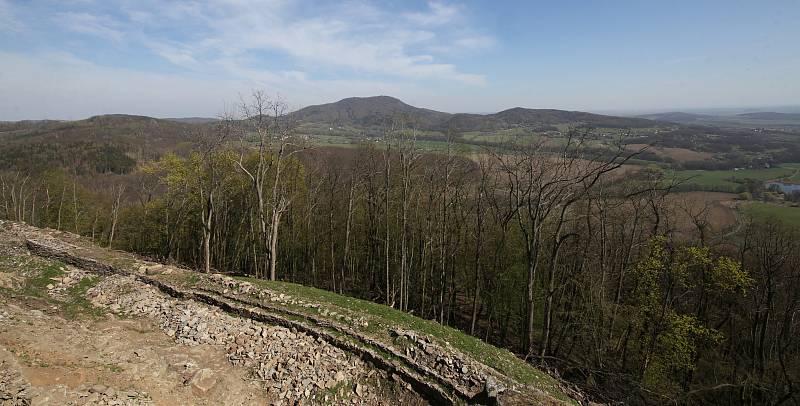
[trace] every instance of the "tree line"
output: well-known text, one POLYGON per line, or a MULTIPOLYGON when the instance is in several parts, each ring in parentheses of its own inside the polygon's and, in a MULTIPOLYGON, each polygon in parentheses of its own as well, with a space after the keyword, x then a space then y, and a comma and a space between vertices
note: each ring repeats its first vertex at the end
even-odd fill
POLYGON ((203 272, 224 272, 305 284, 382 303, 454 327, 508 349, 580 386, 599 400, 645 403, 797 404, 800 400, 797 386, 800 370, 798 313, 800 306, 800 241, 796 232, 775 224, 744 223, 736 234, 715 235, 708 210, 676 207, 670 197, 678 185, 655 168, 633 168, 626 164, 638 154, 619 146, 601 151, 592 146, 590 129, 572 129, 562 139, 540 140, 469 152, 448 141, 443 151, 431 152, 418 148, 412 118, 394 118, 386 124, 383 136, 351 148, 308 148, 283 104, 257 91, 233 113, 196 135, 197 147, 186 155, 168 154, 140 165, 135 173, 93 188, 89 179, 54 171, 29 174, 8 171, 2 175, 2 217, 86 235, 106 245, 189 266, 203 272), (693 232, 679 231, 679 222, 688 222, 693 232))

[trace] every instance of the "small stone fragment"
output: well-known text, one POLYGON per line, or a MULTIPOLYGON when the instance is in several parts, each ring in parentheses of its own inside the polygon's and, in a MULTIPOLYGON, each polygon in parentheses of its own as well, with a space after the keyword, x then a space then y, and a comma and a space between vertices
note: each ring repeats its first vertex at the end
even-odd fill
POLYGON ((192 377, 189 383, 192 387, 198 389, 200 392, 205 393, 213 388, 216 384, 217 380, 213 371, 207 368, 204 368, 197 371, 192 377))

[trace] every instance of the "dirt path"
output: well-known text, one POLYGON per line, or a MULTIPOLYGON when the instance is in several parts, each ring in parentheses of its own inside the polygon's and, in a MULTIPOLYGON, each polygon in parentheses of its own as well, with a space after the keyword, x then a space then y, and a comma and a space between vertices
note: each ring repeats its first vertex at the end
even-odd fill
POLYGON ((0 333, 0 350, 10 369, 17 369, 27 383, 31 385, 29 398, 32 404, 66 405, 71 404, 148 404, 165 405, 188 404, 204 405, 229 404, 256 404, 258 399, 264 399, 259 386, 254 382, 246 380, 244 372, 230 365, 222 349, 205 346, 188 347, 176 344, 145 319, 131 320, 110 319, 96 322, 70 322, 59 316, 55 309, 41 306, 42 302, 29 301, 25 303, 3 303, 0 308, 4 317, 0 333), (197 379, 191 380, 202 369, 213 371, 214 384, 209 388, 197 379))

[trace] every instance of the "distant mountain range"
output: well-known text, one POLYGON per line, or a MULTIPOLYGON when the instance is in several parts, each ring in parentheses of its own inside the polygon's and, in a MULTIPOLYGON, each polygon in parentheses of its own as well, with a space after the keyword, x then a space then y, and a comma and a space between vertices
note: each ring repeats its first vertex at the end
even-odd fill
MULTIPOLYGON (((412 106, 390 96, 346 98, 337 102, 306 107, 290 114, 300 122, 325 128, 343 126, 352 127, 370 132, 390 124, 394 119, 403 117, 407 124, 422 130, 445 132, 451 130, 457 133, 523 128, 539 131, 553 130, 569 125, 584 125, 600 128, 642 128, 686 126, 710 126, 735 128, 780 127, 800 128, 800 113, 754 112, 726 115, 699 114, 682 112, 671 112, 632 117, 621 117, 566 110, 514 108, 490 114, 448 113, 412 106)), ((159 156, 163 152, 189 148, 201 128, 219 120, 206 117, 190 117, 161 119, 144 116, 117 114, 108 114, 75 121, 35 120, 12 122, 0 122, 0 154, 7 162, 0 162, 0 169, 20 159, 32 162, 52 162, 54 156, 66 166, 71 166, 72 161, 81 161, 81 165, 89 167, 95 156, 120 156, 126 154, 143 158, 159 156), (41 159, 32 159, 25 151, 40 151, 41 159)))
MULTIPOLYGON (((735 113, 694 113, 677 111, 629 116, 619 116, 553 109, 533 109, 517 107, 494 113, 448 113, 409 105, 396 98, 388 96, 352 97, 335 102, 305 107, 290 114, 299 121, 333 126, 380 127, 390 124, 393 119, 403 117, 408 124, 424 130, 441 131, 452 130, 456 132, 483 131, 492 131, 519 127, 536 128, 551 128, 557 125, 584 125, 600 128, 644 128, 674 124, 728 126, 786 125, 791 126, 800 125, 800 113, 790 112, 755 111, 735 113)), ((206 125, 220 120, 213 117, 193 117, 155 118, 122 114, 106 114, 83 120, 48 120, 0 121, 0 131, 17 128, 96 120, 155 120, 192 125, 206 125)))
POLYGON ((635 117, 652 120, 686 124, 717 125, 743 125, 756 126, 760 125, 777 126, 785 125, 788 126, 795 126, 800 125, 800 113, 760 112, 754 112, 734 114, 719 115, 690 113, 682 112, 668 112, 664 113, 660 113, 640 115, 635 117))
POLYGON ((387 96, 345 98, 337 102, 306 107, 291 114, 300 121, 333 125, 366 126, 380 126, 388 124, 395 118, 404 117, 418 128, 428 130, 444 131, 450 129, 457 132, 476 131, 489 131, 524 126, 546 127, 561 124, 583 124, 596 127, 631 128, 651 127, 658 124, 649 119, 608 116, 583 112, 548 109, 538 109, 514 108, 491 114, 473 114, 461 113, 453 114, 411 106, 398 99, 387 96))
POLYGON ((761 120, 775 120, 779 121, 790 120, 800 120, 800 113, 789 113, 767 112, 756 112, 752 113, 748 113, 738 114, 737 117, 741 117, 750 119, 761 120))
MULTIPOLYGON (((199 133, 219 119, 206 117, 160 118, 121 114, 106 114, 75 121, 59 120, 31 120, 0 123, 0 170, 13 168, 31 170, 53 167, 61 167, 77 173, 128 173, 137 163, 156 158, 166 152, 186 152, 192 149, 199 133)), ((759 128, 763 127, 800 128, 800 113, 754 112, 726 115, 697 114, 682 112, 672 112, 633 117, 621 117, 566 110, 514 108, 490 114, 450 113, 415 107, 389 96, 347 98, 333 103, 310 106, 290 113, 292 117, 307 125, 303 133, 312 134, 323 129, 328 135, 328 127, 352 127, 371 134, 401 117, 409 124, 421 130, 445 132, 451 130, 457 133, 523 128, 536 131, 562 129, 567 125, 586 125, 598 128, 660 128, 701 134, 713 126, 717 128, 759 128)), ((681 136, 681 132, 663 131, 661 136, 681 136)))
POLYGON ((213 123, 219 121, 219 118, 201 117, 184 117, 180 118, 163 118, 165 120, 182 123, 191 124, 204 124, 213 123))
POLYGON ((668 112, 664 113, 658 113, 642 115, 636 117, 652 120, 672 122, 679 123, 688 123, 703 119, 704 118, 711 118, 714 116, 707 115, 690 113, 680 112, 668 112))

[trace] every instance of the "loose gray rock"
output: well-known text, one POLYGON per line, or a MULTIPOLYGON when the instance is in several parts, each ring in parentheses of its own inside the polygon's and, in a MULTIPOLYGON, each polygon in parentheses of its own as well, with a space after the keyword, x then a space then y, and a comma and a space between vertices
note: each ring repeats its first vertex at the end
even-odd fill
POLYGON ((205 393, 212 389, 216 385, 217 381, 214 373, 211 369, 205 368, 197 371, 192 377, 189 383, 192 387, 198 390, 203 393, 205 393))

